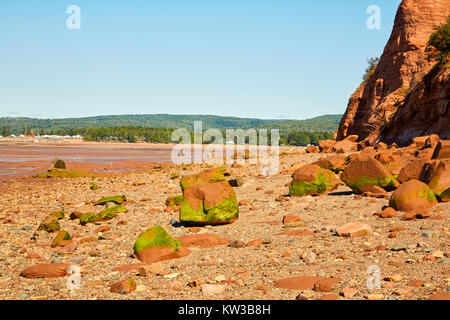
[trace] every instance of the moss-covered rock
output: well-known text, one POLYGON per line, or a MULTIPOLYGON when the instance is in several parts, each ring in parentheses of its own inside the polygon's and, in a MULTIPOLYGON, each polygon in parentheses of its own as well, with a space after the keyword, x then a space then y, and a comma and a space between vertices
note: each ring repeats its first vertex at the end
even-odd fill
POLYGON ((180 184, 183 192, 186 188, 199 184, 206 183, 212 183, 222 181, 226 181, 226 179, 223 173, 226 169, 225 167, 218 167, 220 168, 215 168, 206 170, 196 175, 189 176, 181 178, 180 184))
POLYGON ((318 164, 321 168, 325 169, 330 170, 337 173, 344 170, 347 164, 347 160, 345 155, 341 154, 337 154, 332 156, 326 157, 320 159, 313 164, 318 164))
POLYGON ((178 195, 176 196, 172 196, 168 198, 167 198, 165 203, 167 207, 173 207, 175 208, 180 207, 183 201, 183 195, 178 195))
POLYGON ((38 231, 42 231, 42 230, 50 233, 53 232, 59 231, 60 229, 60 225, 58 219, 58 217, 54 215, 49 215, 42 221, 38 228, 38 231))
POLYGON ((53 160, 50 166, 50 169, 66 169, 66 165, 64 161, 61 159, 57 159, 53 160))
POLYGON ((51 169, 44 173, 32 175, 34 176, 31 177, 36 178, 63 178, 61 179, 68 178, 82 178, 91 177, 95 175, 93 173, 76 171, 72 170, 56 169, 51 169))
POLYGON ((446 202, 450 202, 450 160, 442 160, 437 167, 436 171, 435 171, 434 175, 428 185, 433 192, 436 197, 441 201, 446 202))
POLYGON ((71 237, 69 233, 65 230, 60 230, 54 239, 51 245, 51 247, 57 247, 58 243, 63 240, 71 240, 71 237))
POLYGON ((141 234, 134 244, 134 253, 141 261, 150 263, 153 262, 178 258, 189 254, 189 252, 185 246, 179 241, 174 240, 164 228, 160 226, 155 226, 141 234))
POLYGON ((297 196, 318 195, 323 194, 329 191, 336 189, 339 184, 335 174, 331 170, 324 169, 319 166, 315 164, 309 164, 311 165, 306 165, 296 170, 293 175, 293 180, 291 183, 289 188, 291 196, 297 196))
POLYGON ((108 208, 104 210, 99 213, 101 221, 102 220, 107 220, 111 219, 115 217, 117 213, 126 213, 129 211, 124 206, 120 205, 116 205, 116 206, 108 208))
POLYGON ((195 176, 183 178, 182 182, 183 196, 183 201, 180 207, 180 222, 187 224, 198 224, 202 225, 211 224, 222 224, 231 223, 238 219, 239 213, 239 208, 233 188, 229 184, 222 173, 225 168, 217 168, 205 171, 195 176))
POLYGON ((115 196, 103 197, 96 202, 95 205, 104 205, 108 203, 108 202, 112 202, 116 204, 120 205, 127 201, 127 197, 124 195, 119 195, 115 196))
POLYGON ((99 189, 98 185, 93 182, 91 182, 90 186, 90 190, 93 190, 94 191, 99 189))
POLYGON ((388 191, 393 190, 399 186, 398 182, 392 174, 380 162, 373 158, 359 157, 352 161, 345 169, 341 175, 341 180, 355 192, 358 193, 362 193, 362 190, 369 185, 374 186, 378 186, 388 191))
POLYGON ((413 179, 408 181, 400 186, 397 190, 395 190, 390 199, 389 206, 395 209, 395 210, 407 212, 411 211, 427 209, 438 202, 432 190, 425 184, 417 180, 413 179))
POLYGON ((102 220, 101 217, 101 215, 96 213, 84 213, 80 218, 80 223, 81 225, 85 225, 89 223, 93 223, 102 220))
POLYGON ((50 214, 53 215, 59 219, 60 220, 64 218, 65 216, 65 215, 64 211, 56 211, 50 214))

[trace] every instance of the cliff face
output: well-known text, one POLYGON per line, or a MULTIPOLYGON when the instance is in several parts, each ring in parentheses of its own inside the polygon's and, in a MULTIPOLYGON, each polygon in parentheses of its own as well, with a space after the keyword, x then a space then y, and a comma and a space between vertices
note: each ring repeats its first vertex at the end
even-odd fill
POLYGON ((360 140, 365 140, 373 142, 379 139, 390 143, 395 142, 401 145, 410 143, 413 137, 434 133, 444 136, 450 134, 449 108, 449 69, 434 67, 437 63, 427 61, 427 42, 435 27, 444 23, 450 14, 450 0, 403 0, 399 7, 395 20, 393 31, 377 67, 366 82, 361 85, 351 97, 337 134, 337 140, 341 140, 350 135, 358 135, 360 140))

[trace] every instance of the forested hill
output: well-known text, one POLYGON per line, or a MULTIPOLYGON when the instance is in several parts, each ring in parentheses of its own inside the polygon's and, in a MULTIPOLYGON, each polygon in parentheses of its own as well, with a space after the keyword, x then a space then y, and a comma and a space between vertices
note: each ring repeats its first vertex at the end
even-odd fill
POLYGON ((5 117, 0 119, 0 128, 8 128, 12 134, 21 134, 28 130, 32 130, 36 133, 75 129, 93 128, 102 127, 141 127, 164 128, 185 128, 189 130, 193 129, 194 121, 203 121, 203 129, 212 128, 224 129, 225 128, 257 128, 278 129, 285 133, 298 131, 321 132, 335 132, 343 115, 326 115, 306 120, 268 120, 247 118, 227 117, 208 115, 180 115, 158 114, 149 114, 147 115, 117 115, 80 118, 52 119, 18 118, 5 117))

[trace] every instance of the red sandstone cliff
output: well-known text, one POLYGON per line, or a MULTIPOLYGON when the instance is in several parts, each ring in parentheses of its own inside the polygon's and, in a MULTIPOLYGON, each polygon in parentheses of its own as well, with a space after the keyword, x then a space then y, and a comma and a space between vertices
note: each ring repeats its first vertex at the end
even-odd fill
POLYGON ((445 137, 450 134, 449 102, 450 98, 449 83, 449 69, 442 67, 435 67, 437 62, 427 61, 427 42, 435 27, 444 23, 450 14, 450 0, 403 0, 399 7, 395 20, 393 31, 381 57, 378 66, 366 82, 361 85, 351 97, 337 134, 337 140, 341 140, 350 135, 358 135, 360 139, 372 142, 378 139, 391 143, 395 142, 401 145, 410 143, 414 137, 435 133, 445 137))

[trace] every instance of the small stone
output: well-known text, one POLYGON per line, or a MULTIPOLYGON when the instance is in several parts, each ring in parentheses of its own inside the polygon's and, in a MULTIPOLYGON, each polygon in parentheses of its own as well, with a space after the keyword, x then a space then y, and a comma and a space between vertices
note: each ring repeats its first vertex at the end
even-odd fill
POLYGON ((403 276, 399 274, 394 275, 390 276, 384 278, 385 281, 395 282, 399 282, 399 281, 403 280, 403 276))
POLYGON ((136 290, 136 283, 132 278, 124 280, 115 283, 111 286, 110 291, 110 292, 114 293, 123 294, 128 294, 136 290))
POLYGON ((226 288, 225 287, 224 285, 212 284, 204 284, 203 286, 202 284, 201 290, 203 294, 208 296, 211 295, 218 295, 224 292, 226 288))
POLYGON ((342 295, 346 298, 350 298, 356 295, 359 291, 359 290, 352 288, 344 288, 342 291, 342 295))

